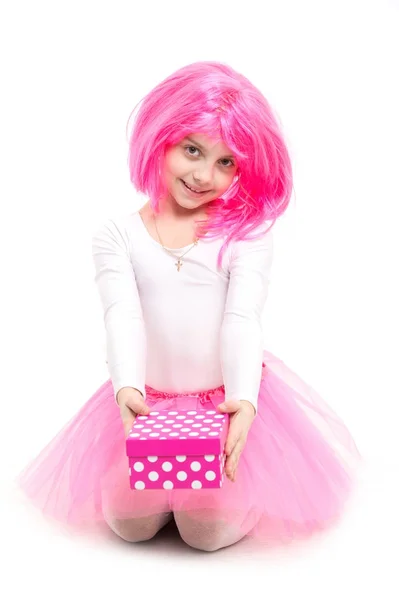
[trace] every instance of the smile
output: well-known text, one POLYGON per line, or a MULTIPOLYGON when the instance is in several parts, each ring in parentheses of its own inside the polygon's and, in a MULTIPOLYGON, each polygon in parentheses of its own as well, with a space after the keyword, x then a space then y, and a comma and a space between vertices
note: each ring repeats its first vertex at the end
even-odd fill
POLYGON ((211 190, 199 191, 197 190, 192 188, 182 180, 181 180, 185 187, 187 189, 191 192, 199 196, 204 194, 210 191, 211 190))

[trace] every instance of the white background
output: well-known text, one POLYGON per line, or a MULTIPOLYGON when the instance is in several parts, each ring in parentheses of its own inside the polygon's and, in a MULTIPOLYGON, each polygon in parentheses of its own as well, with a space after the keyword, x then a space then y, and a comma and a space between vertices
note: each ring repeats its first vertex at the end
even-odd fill
POLYGON ((398 359, 398 135, 399 131, 397 78, 399 9, 396 1, 230 1, 109 2, 37 0, 33 2, 4 2, 1 11, 1 250, 2 479, 1 486, 3 567, 4 597, 97 598, 152 596, 226 597, 347 599, 364 594, 389 600, 399 595, 396 567, 399 526, 398 359), (107 378, 102 315, 95 285, 90 243, 95 228, 108 216, 138 209, 143 202, 132 189, 128 176, 126 126, 132 108, 153 86, 176 69, 195 60, 221 60, 239 70, 263 91, 282 121, 293 162, 295 190, 290 207, 275 228, 275 254, 270 291, 264 319, 267 347, 322 394, 349 427, 365 460, 361 486, 340 527, 323 538, 278 554, 253 549, 247 541, 217 553, 195 552, 167 533, 146 544, 131 545, 110 534, 99 540, 73 538, 51 529, 17 497, 11 486, 12 479, 107 378))

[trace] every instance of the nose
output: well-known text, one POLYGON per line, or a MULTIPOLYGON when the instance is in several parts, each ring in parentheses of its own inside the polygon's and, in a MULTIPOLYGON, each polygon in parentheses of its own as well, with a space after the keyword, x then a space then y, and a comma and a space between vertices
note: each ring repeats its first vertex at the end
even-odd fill
POLYGON ((193 178, 196 184, 205 187, 212 182, 213 172, 212 165, 208 165, 204 163, 201 165, 197 165, 195 170, 193 173, 193 178))

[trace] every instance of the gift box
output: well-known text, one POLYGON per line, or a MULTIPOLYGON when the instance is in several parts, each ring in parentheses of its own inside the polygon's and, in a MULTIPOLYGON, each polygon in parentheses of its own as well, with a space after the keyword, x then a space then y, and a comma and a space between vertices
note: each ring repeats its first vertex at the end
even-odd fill
POLYGON ((137 417, 126 439, 126 451, 129 461, 130 487, 135 490, 154 489, 188 489, 217 488, 221 487, 224 479, 224 467, 226 458, 224 448, 228 430, 228 415, 219 413, 215 410, 163 410, 151 411, 150 415, 137 417))

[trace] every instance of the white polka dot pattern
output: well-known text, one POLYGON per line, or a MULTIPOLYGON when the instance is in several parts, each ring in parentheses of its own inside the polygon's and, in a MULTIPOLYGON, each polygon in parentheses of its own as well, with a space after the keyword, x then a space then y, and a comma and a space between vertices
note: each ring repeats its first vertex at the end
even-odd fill
POLYGON ((207 436, 219 435, 219 432, 223 429, 223 425, 227 418, 225 415, 219 413, 215 410, 199 411, 160 411, 156 413, 152 412, 147 416, 138 416, 129 435, 130 438, 134 438, 143 439, 142 433, 150 433, 151 436, 161 438, 161 433, 167 433, 169 438, 176 435, 176 431, 197 435, 197 428, 202 432, 206 432, 207 436), (202 425, 206 422, 206 426, 202 425))
POLYGON ((225 457, 223 450, 228 428, 228 416, 219 413, 215 410, 193 410, 187 411, 175 410, 152 412, 147 416, 138 416, 127 439, 126 447, 129 460, 130 487, 135 490, 154 489, 188 489, 199 490, 203 488, 221 488, 224 478, 224 469, 225 457), (149 448, 150 452, 146 455, 143 448, 149 448))

